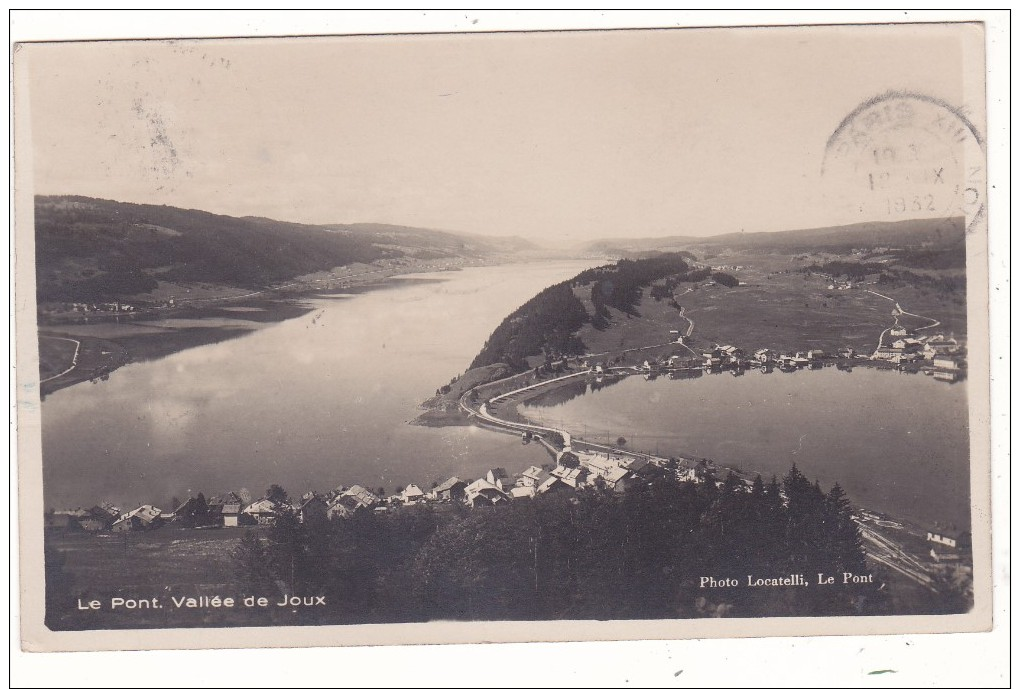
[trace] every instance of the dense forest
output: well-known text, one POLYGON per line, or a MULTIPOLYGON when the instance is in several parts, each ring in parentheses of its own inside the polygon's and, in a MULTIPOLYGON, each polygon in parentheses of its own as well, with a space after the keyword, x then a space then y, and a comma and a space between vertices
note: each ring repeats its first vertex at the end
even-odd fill
POLYGON ((878 279, 878 285, 896 286, 909 285, 923 289, 929 289, 935 292, 945 294, 953 294, 960 297, 966 291, 966 277, 962 275, 958 276, 935 276, 904 270, 882 272, 878 279))
POLYGON ((543 353, 556 354, 578 354, 584 351, 584 345, 575 334, 588 319, 588 315, 582 303, 574 293, 568 281, 546 288, 511 314, 496 328, 470 366, 475 368, 497 363, 505 363, 518 371, 528 368, 526 357, 543 353))
POLYGON ((352 262, 373 260, 389 254, 367 241, 307 225, 217 215, 201 211, 162 206, 132 204, 79 197, 37 197, 35 206, 36 254, 39 301, 90 300, 144 292, 155 287, 155 276, 168 281, 200 282, 241 287, 255 287, 352 262))
POLYGON ((596 328, 608 327, 611 315, 608 308, 612 307, 629 315, 637 315, 637 308, 642 296, 642 288, 649 285, 653 282, 671 275, 687 273, 688 266, 683 257, 677 253, 670 253, 639 260, 623 259, 610 268, 596 268, 584 271, 575 277, 572 282, 576 286, 584 286, 591 285, 591 299, 594 315, 592 322, 596 328))
POLYGON ((708 277, 705 271, 691 271, 682 254, 671 253, 638 260, 624 259, 613 265, 600 266, 583 271, 570 280, 547 288, 512 313, 496 328, 470 366, 474 368, 503 362, 520 371, 527 368, 526 357, 544 354, 551 356, 578 354, 585 352, 584 344, 575 334, 588 321, 598 328, 609 327, 611 315, 610 307, 635 316, 645 287, 664 278, 674 281, 708 277), (590 285, 592 316, 573 289, 590 285))
POLYGON ((756 480, 749 486, 731 474, 724 482, 682 483, 665 476, 636 485, 623 494, 594 490, 553 494, 489 509, 410 507, 387 516, 363 514, 310 529, 293 522, 282 522, 272 530, 247 533, 236 552, 238 584, 248 591, 274 591, 282 585, 298 596, 325 595, 332 604, 300 618, 305 623, 403 622, 436 619, 476 620, 615 619, 864 614, 882 613, 886 602, 878 584, 818 586, 818 575, 865 574, 868 570, 849 502, 838 485, 825 493, 794 466, 781 482, 756 480), (810 586, 747 587, 747 578, 784 577, 802 573, 810 586), (704 576, 736 579, 741 585, 724 588, 702 587, 704 576))
POLYGON ((947 269, 964 269, 966 265, 966 244, 962 241, 956 245, 948 248, 938 249, 906 249, 893 252, 895 265, 913 268, 936 270, 947 269))
POLYGON ((36 264, 39 301, 95 301, 148 292, 156 287, 156 279, 172 282, 201 283, 248 288, 261 287, 303 275, 354 263, 396 257, 439 258, 451 256, 475 256, 533 248, 532 244, 516 238, 484 238, 402 226, 367 224, 317 226, 252 217, 240 218, 166 206, 134 204, 75 196, 40 196, 35 198, 36 264))
POLYGON ((821 273, 836 278, 845 277, 843 278, 860 280, 868 276, 882 273, 885 269, 885 264, 837 260, 824 263, 811 265, 800 268, 801 272, 810 273, 821 273))

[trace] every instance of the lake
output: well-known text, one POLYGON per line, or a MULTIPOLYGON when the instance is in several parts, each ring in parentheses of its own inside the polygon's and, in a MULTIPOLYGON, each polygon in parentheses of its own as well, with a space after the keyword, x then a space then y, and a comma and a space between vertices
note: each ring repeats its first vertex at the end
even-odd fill
POLYGON ((565 429, 593 441, 614 443, 622 435, 628 448, 671 455, 702 457, 770 479, 773 473, 781 477, 794 462, 812 480, 818 479, 826 491, 837 481, 858 505, 928 525, 937 523, 965 528, 970 524, 968 407, 965 383, 949 384, 924 376, 858 366, 848 373, 833 366, 817 370, 764 374, 754 369, 737 378, 727 373, 675 380, 662 376, 652 380, 636 375, 594 386, 582 381, 521 405, 519 410, 534 421, 565 429))
POLYGON ((414 481, 425 488, 454 474, 470 481, 497 465, 516 472, 551 459, 539 445, 522 446, 519 438, 473 427, 427 428, 407 424, 419 414, 418 405, 444 383, 465 370, 502 318, 546 287, 596 264, 585 260, 495 266, 391 278, 379 288, 349 295, 314 296, 301 300, 313 310, 302 316, 265 327, 242 337, 183 351, 158 360, 128 364, 97 385, 81 384, 54 392, 42 403, 42 436, 45 506, 68 509, 107 500, 128 508, 144 502, 168 507, 172 498, 203 492, 206 496, 243 488, 258 496, 272 483, 282 484, 292 496, 357 483, 388 492, 414 481))

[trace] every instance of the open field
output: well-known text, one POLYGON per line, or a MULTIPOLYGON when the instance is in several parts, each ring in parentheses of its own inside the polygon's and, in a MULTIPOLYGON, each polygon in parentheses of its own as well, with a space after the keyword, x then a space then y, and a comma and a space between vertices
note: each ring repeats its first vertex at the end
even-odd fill
POLYGON ((64 338, 49 336, 40 336, 39 346, 40 372, 40 379, 44 380, 60 374, 72 366, 75 354, 78 349, 78 344, 70 338, 64 338))
MULTIPOLYGON (((48 559, 48 580, 60 581, 60 591, 50 603, 52 614, 47 623, 58 629, 199 626, 232 625, 244 620, 257 624, 259 619, 245 617, 245 609, 174 609, 170 596, 240 596, 252 593, 279 600, 280 591, 243 591, 231 554, 245 532, 256 527, 229 529, 189 530, 166 527, 157 531, 95 534, 47 533, 46 546, 52 557, 48 559), (158 597, 163 606, 158 609, 110 610, 109 601, 114 597, 145 599, 158 597), (94 611, 79 611, 76 603, 80 600, 101 600, 103 607, 94 611)), ((273 621, 271 610, 259 610, 265 622, 273 621)))
POLYGON ((40 388, 40 393, 44 396, 56 390, 86 381, 102 379, 115 369, 129 362, 130 355, 123 345, 104 339, 74 335, 73 339, 81 343, 78 352, 77 363, 71 370, 64 372, 70 365, 70 361, 75 344, 54 338, 71 337, 59 332, 40 332, 40 388), (43 345, 54 341, 69 345, 72 349, 69 354, 65 349, 43 345))
MULTIPOLYGON (((830 353, 849 345, 861 353, 873 352, 881 332, 895 323, 892 313, 895 301, 906 311, 940 321, 932 331, 966 337, 966 302, 964 293, 946 293, 909 285, 870 284, 847 290, 829 289, 830 282, 822 277, 798 271, 807 261, 781 255, 755 255, 733 254, 711 260, 745 284, 730 288, 719 285, 681 283, 674 291, 675 300, 684 310, 684 316, 666 300, 656 301, 646 293, 638 308, 640 318, 614 311, 611 327, 601 331, 587 323, 578 334, 591 353, 613 352, 667 342, 670 330, 686 331, 689 317, 696 324, 689 344, 695 349, 704 349, 714 343, 731 344, 750 352, 761 347, 790 352, 818 348, 830 353), (891 301, 868 291, 891 297, 891 301)), ((899 322, 911 329, 931 325, 931 320, 901 314, 899 322)), ((585 288, 577 288, 576 293, 587 304, 590 300, 585 288)), ((681 347, 669 354, 690 355, 689 351, 681 347)))

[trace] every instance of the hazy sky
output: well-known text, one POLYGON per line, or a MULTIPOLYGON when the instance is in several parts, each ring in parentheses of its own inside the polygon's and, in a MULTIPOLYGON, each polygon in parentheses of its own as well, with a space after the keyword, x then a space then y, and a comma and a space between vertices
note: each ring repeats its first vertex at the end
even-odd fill
POLYGON ((960 27, 924 26, 615 32, 214 41, 31 44, 15 58, 27 61, 35 191, 44 194, 76 194, 305 222, 389 222, 480 233, 562 239, 626 235, 707 234, 820 226, 859 220, 828 196, 819 177, 827 140, 844 117, 864 100, 893 89, 906 89, 964 106, 960 27))

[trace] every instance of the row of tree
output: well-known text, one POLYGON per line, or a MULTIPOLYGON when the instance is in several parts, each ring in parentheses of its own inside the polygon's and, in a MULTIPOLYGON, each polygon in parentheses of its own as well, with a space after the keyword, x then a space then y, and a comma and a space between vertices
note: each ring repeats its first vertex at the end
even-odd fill
POLYGON ((825 493, 794 466, 781 482, 756 480, 749 486, 732 474, 721 484, 678 482, 669 474, 634 486, 623 494, 599 490, 519 500, 499 509, 403 510, 384 517, 362 514, 313 531, 285 518, 273 530, 247 533, 236 551, 238 582, 247 590, 274 590, 282 586, 300 596, 325 595, 332 603, 302 621, 344 623, 424 621, 429 619, 494 620, 669 618, 730 615, 739 617, 882 613, 888 601, 878 585, 747 587, 747 578, 780 578, 798 574, 815 583, 818 573, 840 577, 843 572, 866 574, 868 570, 848 499, 837 485, 825 493), (702 587, 704 576, 739 581, 738 587, 702 587))

